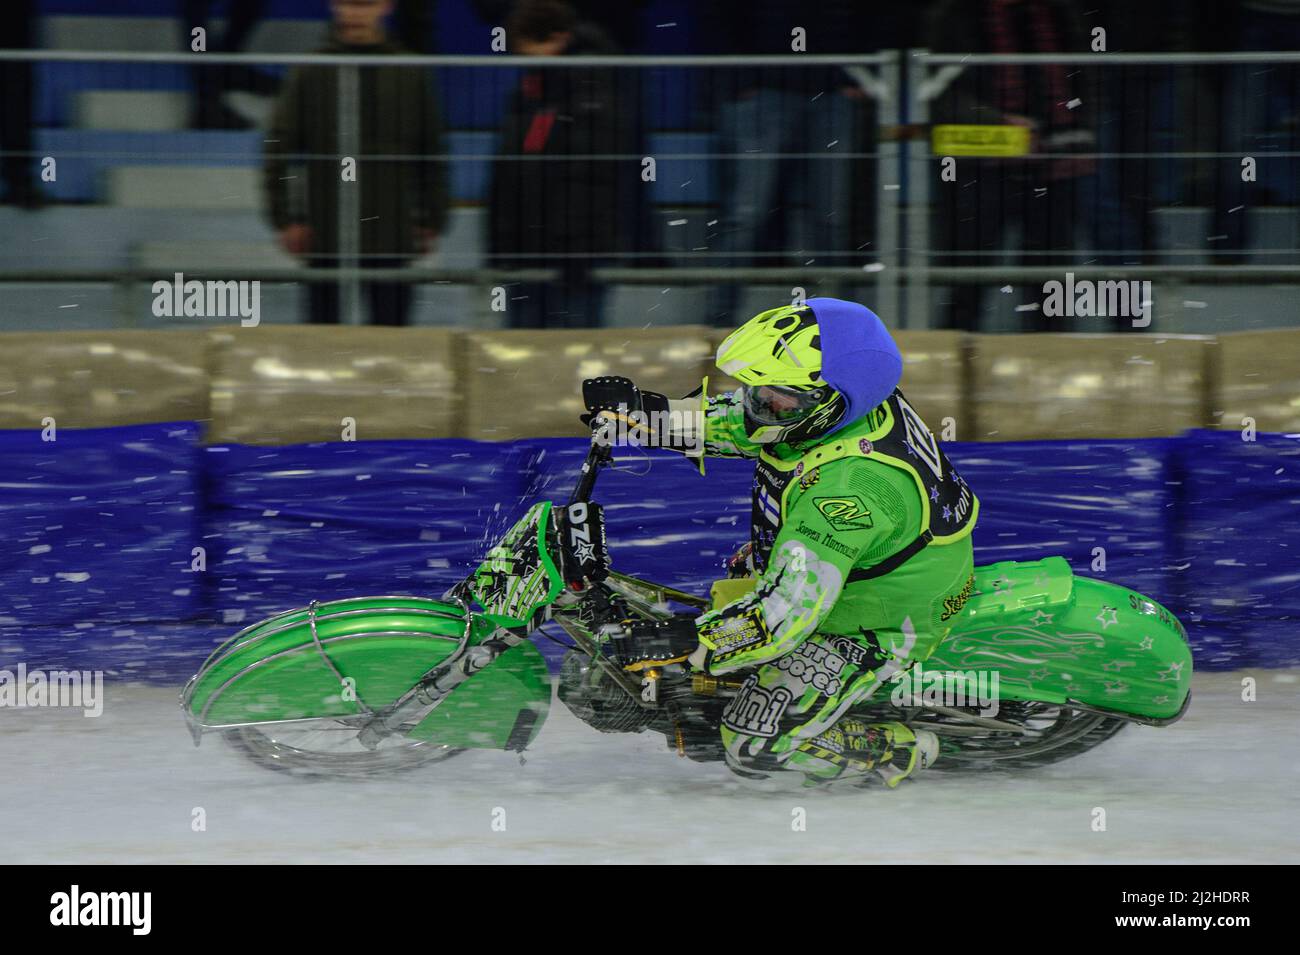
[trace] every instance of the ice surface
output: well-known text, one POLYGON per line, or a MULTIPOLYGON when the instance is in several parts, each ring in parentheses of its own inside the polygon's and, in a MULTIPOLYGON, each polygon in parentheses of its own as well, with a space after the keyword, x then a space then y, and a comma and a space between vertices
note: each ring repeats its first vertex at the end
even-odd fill
POLYGON ((193 748, 171 689, 137 685, 110 685, 104 715, 90 720, 76 710, 0 710, 0 818, 8 862, 332 862, 800 862, 1295 862, 1300 861, 1299 670, 1197 674, 1192 708, 1182 722, 1166 729, 1131 727, 1090 754, 1028 775, 981 777, 930 774, 895 791, 827 792, 750 783, 715 765, 679 759, 655 736, 600 735, 577 721, 558 703, 524 765, 514 753, 478 751, 384 780, 322 781, 293 778, 254 767, 214 736, 193 748), (1248 674, 1258 680, 1258 702, 1241 703, 1241 679, 1248 674), (1105 808, 1107 831, 1092 831, 1093 808, 1105 808), (791 829, 796 807, 806 809, 806 832, 791 829), (191 831, 194 808, 206 812, 206 831, 191 831), (492 829, 496 809, 505 810, 505 831, 492 829))

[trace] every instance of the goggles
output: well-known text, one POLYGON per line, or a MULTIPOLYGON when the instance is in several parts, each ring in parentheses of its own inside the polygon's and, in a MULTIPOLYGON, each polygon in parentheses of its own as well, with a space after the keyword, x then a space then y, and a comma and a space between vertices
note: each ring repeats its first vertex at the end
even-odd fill
POLYGON ((808 389, 801 389, 785 386, 762 385, 744 387, 744 406, 750 417, 759 424, 770 426, 786 426, 802 419, 826 402, 833 394, 832 388, 825 385, 808 389))

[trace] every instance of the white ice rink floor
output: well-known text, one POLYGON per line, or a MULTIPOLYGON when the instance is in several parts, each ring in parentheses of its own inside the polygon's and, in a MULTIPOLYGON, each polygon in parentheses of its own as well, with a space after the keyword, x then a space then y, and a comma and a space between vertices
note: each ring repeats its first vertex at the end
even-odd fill
POLYGON ((104 714, 91 720, 76 710, 0 710, 0 816, 6 861, 38 863, 200 862, 210 863, 649 862, 947 863, 954 862, 1300 862, 1300 670, 1197 674, 1192 707, 1182 722, 1165 729, 1131 727, 1090 754, 1027 775, 925 776, 894 791, 834 792, 765 788, 731 775, 721 764, 699 764, 675 757, 657 735, 603 735, 586 728, 558 704, 523 766, 516 755, 483 750, 383 780, 308 781, 257 768, 212 735, 194 749, 171 688, 110 685, 104 714), (1256 677, 1258 701, 1241 702, 1242 677, 1256 677), (1105 809, 1106 831, 1093 831, 1094 809, 1105 809), (806 831, 791 827, 798 807, 806 811, 806 831), (193 832, 191 821, 201 806, 206 830, 193 832))

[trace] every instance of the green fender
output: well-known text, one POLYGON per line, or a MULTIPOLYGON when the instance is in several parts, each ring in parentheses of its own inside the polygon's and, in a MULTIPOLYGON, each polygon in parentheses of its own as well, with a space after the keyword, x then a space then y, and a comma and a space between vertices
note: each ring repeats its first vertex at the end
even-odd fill
POLYGON ((197 724, 208 727, 255 722, 352 715, 364 712, 360 700, 373 709, 392 703, 424 674, 456 649, 465 633, 465 615, 456 605, 428 599, 403 597, 368 597, 330 602, 277 614, 237 634, 211 654, 182 697, 197 724))
POLYGON ((969 673, 996 670, 1002 699, 1064 703, 1069 699, 1099 708, 1157 721, 1179 715, 1190 691, 1192 660, 1184 628, 1171 612, 1146 596, 1113 583, 1075 576, 1061 556, 1030 562, 1002 562, 976 568, 973 594, 953 631, 923 663, 925 669, 969 673))
MULTIPOLYGON (((193 724, 203 730, 252 723, 357 715, 392 704, 462 644, 478 644, 497 632, 497 624, 483 615, 470 615, 468 627, 464 609, 453 603, 416 597, 364 597, 325 603, 281 613, 241 631, 213 652, 182 693, 182 702, 193 724)), ((545 663, 535 646, 526 642, 511 648, 456 689, 410 733, 414 737, 460 748, 522 748, 536 736, 548 712, 551 684, 545 663)))

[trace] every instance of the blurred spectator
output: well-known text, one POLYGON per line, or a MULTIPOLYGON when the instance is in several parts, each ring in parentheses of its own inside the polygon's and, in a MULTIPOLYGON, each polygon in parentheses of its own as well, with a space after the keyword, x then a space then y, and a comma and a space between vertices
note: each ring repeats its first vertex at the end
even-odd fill
MULTIPOLYGON (((642 15, 650 0, 567 0, 580 22, 596 26, 613 42, 615 51, 640 51, 643 37, 642 15)), ((492 26, 506 25, 515 9, 520 6, 520 0, 470 0, 480 19, 492 26)))
MULTIPOLYGON (((493 165, 489 217, 489 248, 494 266, 561 269, 560 281, 552 284, 524 283, 513 291, 506 316, 511 328, 592 327, 601 324, 605 292, 590 277, 590 269, 607 264, 630 245, 629 229, 620 215, 634 193, 643 188, 636 159, 590 158, 594 156, 633 155, 635 133, 630 106, 620 94, 613 70, 596 68, 527 69, 508 104, 493 165)), ((575 56, 616 52, 611 40, 596 27, 580 20, 570 5, 559 0, 519 0, 505 28, 512 52, 528 56, 575 56)))
MULTIPOLYGON (((3 190, 2 202, 30 208, 43 204, 43 194, 37 184, 32 132, 33 64, 29 62, 0 62, 0 157, 0 184, 3 190)), ((0 18, 0 49, 22 50, 36 48, 36 0, 16 0, 8 5, 0 18)))
MULTIPOLYGON (((1075 248, 1079 180, 1095 171, 1096 159, 1071 154, 1096 152, 1094 104, 1085 97, 1084 71, 1077 67, 1049 63, 966 66, 931 105, 932 124, 1020 125, 1031 130, 1030 151, 1036 158, 958 158, 956 182, 939 180, 936 156, 929 169, 935 194, 935 264, 969 266, 996 264, 1012 223, 1020 225, 1018 265, 1049 265, 1065 262, 1066 255, 1046 256, 1033 253, 1070 251, 1075 248)), ((944 0, 933 9, 926 42, 932 52, 1038 54, 1087 52, 1089 48, 1074 4, 1068 0, 944 0)), ((982 323, 980 308, 983 285, 955 285, 942 326, 977 331, 982 323)))
MULTIPOLYGON (((1222 139, 1220 151, 1228 155, 1218 163, 1220 191, 1215 203, 1213 247, 1219 264, 1234 264, 1246 261, 1246 247, 1250 239, 1247 214, 1251 208, 1273 204, 1293 205, 1300 201, 1300 162, 1294 156, 1300 145, 1300 68, 1294 63, 1258 63, 1230 66, 1222 114, 1222 139), (1257 159, 1256 180, 1243 182, 1241 160, 1248 155, 1257 159), (1290 156, 1269 158, 1269 153, 1285 153, 1290 156)), ((1300 51, 1300 0, 1242 0, 1238 13, 1236 50, 1253 52, 1300 51)))
MULTIPOLYGON (((875 106, 849 72, 839 67, 800 67, 800 54, 792 49, 794 28, 805 30, 807 54, 860 54, 897 47, 905 31, 910 9, 893 4, 872 6, 849 0, 827 0, 814 4, 790 0, 713 0, 700 6, 700 46, 706 53, 780 55, 790 59, 791 67, 718 68, 710 73, 717 99, 718 179, 722 189, 722 213, 717 232, 725 266, 800 264, 827 266, 859 264, 874 256, 870 209, 874 199, 875 167, 850 156, 875 149, 875 106)), ((734 284, 723 288, 710 306, 711 319, 719 325, 734 325, 738 289, 734 284)))
POLYGON ((408 50, 421 54, 432 54, 436 52, 433 24, 436 4, 436 0, 396 0, 395 32, 399 42, 408 50))
MULTIPOLYGON (((361 266, 376 268, 397 268, 431 249, 446 225, 448 194, 444 154, 442 118, 427 75, 419 68, 385 66, 380 60, 359 70, 360 144, 355 181, 344 181, 339 133, 339 89, 337 69, 322 64, 299 68, 290 73, 276 107, 267 139, 263 177, 270 219, 284 248, 316 268, 337 268, 340 254, 339 207, 342 189, 359 189, 361 266)), ((383 21, 393 10, 392 0, 332 0, 333 27, 330 40, 320 52, 381 57, 406 51, 387 38, 383 21)), ((365 283, 371 324, 406 325, 411 299, 410 283, 373 281, 365 283)), ((308 321, 333 324, 339 322, 339 287, 335 282, 311 283, 308 321)))
MULTIPOLYGON (((1100 264, 1133 265, 1147 262, 1158 246, 1153 209, 1186 200, 1185 185, 1195 178, 1195 161, 1172 158, 1170 154, 1208 152, 1215 147, 1204 137, 1212 128, 1212 115, 1195 104, 1211 101, 1205 80, 1213 71, 1191 67, 1142 64, 1103 64, 1092 72, 1083 99, 1099 101, 1098 152, 1106 157, 1097 164, 1096 195, 1089 204, 1093 211, 1088 218, 1091 245, 1100 264)), ((1194 52, 1200 42, 1197 0, 1148 0, 1140 5, 1127 0, 1101 0, 1081 16, 1085 35, 1098 28, 1105 29, 1107 53, 1194 52)), ((1116 331, 1128 320, 1116 315, 1113 321, 1116 331)))
MULTIPOLYGON (((191 70, 194 93, 191 122, 192 127, 206 129, 240 129, 250 127, 253 123, 224 104, 222 97, 225 92, 233 90, 269 95, 276 93, 278 83, 276 77, 255 68, 241 64, 204 65, 200 60, 191 70)), ((193 28, 203 28, 206 33, 206 49, 210 52, 234 53, 242 51, 256 26, 266 12, 268 0, 230 0, 225 29, 218 37, 209 22, 214 0, 183 0, 181 28, 183 49, 191 49, 193 28)))

